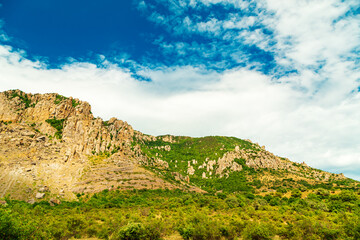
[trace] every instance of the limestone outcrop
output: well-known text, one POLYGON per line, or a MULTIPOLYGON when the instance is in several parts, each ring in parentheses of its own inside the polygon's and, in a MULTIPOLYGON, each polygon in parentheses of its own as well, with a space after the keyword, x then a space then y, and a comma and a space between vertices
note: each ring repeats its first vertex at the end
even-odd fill
MULTIPOLYGON (((91 193, 106 189, 157 188, 179 188, 158 177, 153 173, 141 167, 140 163, 148 161, 140 155, 140 150, 132 145, 133 137, 148 139, 154 138, 136 131, 126 122, 112 117, 108 122, 94 117, 91 111, 91 106, 86 102, 56 94, 28 94, 16 89, 0 93, 0 198, 8 194, 19 198, 30 199, 41 199, 45 197, 75 198, 74 193, 81 192, 91 193), (45 194, 44 187, 39 186, 48 186, 49 194, 45 194)), ((157 165, 167 168, 167 163, 158 158, 157 165)), ((169 146, 164 148, 169 151, 169 146)))

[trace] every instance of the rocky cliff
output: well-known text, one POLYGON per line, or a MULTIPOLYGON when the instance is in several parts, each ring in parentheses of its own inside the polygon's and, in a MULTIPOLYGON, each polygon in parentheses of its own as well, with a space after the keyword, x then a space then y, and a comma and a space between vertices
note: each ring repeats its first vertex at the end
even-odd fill
POLYGON ((263 181, 263 186, 272 181, 292 177, 312 183, 345 179, 342 175, 333 174, 310 168, 304 164, 297 164, 274 155, 251 141, 233 138, 217 137, 197 138, 166 136, 150 136, 134 130, 127 122, 113 118, 108 121, 93 117, 89 103, 55 94, 27 94, 17 89, 0 93, 0 198, 10 194, 14 197, 22 199, 61 198, 74 198, 76 194, 97 192, 106 189, 130 189, 179 188, 202 192, 201 188, 208 190, 219 181, 226 182, 235 173, 247 173, 243 176, 248 182, 263 181), (261 174, 249 174, 249 168, 253 171, 264 169, 261 174), (274 175, 272 171, 278 171, 274 175))
MULTIPOLYGON (((69 198, 74 197, 74 193, 95 192, 107 189, 177 188, 178 187, 158 177, 152 172, 141 167, 132 146, 135 130, 128 124, 120 120, 113 118, 108 121, 93 117, 90 105, 86 102, 56 94, 27 94, 18 90, 0 92, 0 197, 10 194, 15 197, 29 199, 37 197, 42 198, 44 194, 53 196, 69 198)), ((143 137, 142 133, 137 133, 137 137, 143 137)))

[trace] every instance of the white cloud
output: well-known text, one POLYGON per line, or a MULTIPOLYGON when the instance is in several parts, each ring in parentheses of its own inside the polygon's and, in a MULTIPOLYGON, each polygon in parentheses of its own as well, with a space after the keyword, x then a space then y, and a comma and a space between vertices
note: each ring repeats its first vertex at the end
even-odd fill
MULTIPOLYGON (((277 43, 272 50, 277 52, 280 61, 284 61, 284 57, 297 70, 302 71, 309 69, 317 69, 324 65, 329 68, 341 64, 347 64, 348 66, 355 61, 356 56, 352 56, 351 52, 359 46, 360 38, 360 17, 351 15, 347 16, 345 14, 352 9, 352 5, 350 1, 345 2, 336 0, 302 1, 291 0, 287 1, 265 0, 266 5, 268 10, 275 12, 274 17, 263 16, 262 20, 269 28, 274 30, 274 36, 277 43)), ((331 77, 331 73, 327 72, 326 75, 331 77)), ((356 71, 356 65, 351 70, 356 71)))
POLYGON ((221 24, 217 19, 213 18, 206 22, 201 22, 197 23, 197 30, 200 32, 209 32, 214 34, 215 35, 219 35, 221 30, 221 24))
POLYGON ((252 139, 267 147, 276 154, 288 157, 296 161, 304 161, 315 167, 342 171, 350 167, 360 170, 360 161, 359 156, 360 142, 358 136, 360 136, 360 95, 356 94, 331 106, 323 106, 319 100, 309 98, 305 93, 292 89, 292 82, 277 84, 273 83, 270 77, 255 71, 242 68, 225 71, 223 74, 192 67, 178 67, 153 69, 143 69, 139 74, 152 78, 153 82, 140 82, 132 78, 127 70, 111 65, 101 69, 90 63, 73 63, 65 66, 61 69, 53 69, 39 68, 39 64, 27 60, 19 53, 11 52, 11 48, 0 46, 0 90, 4 90, 18 88, 28 92, 58 92, 63 95, 76 97, 90 102, 93 106, 93 113, 106 119, 114 116, 127 121, 137 129, 149 134, 172 134, 198 136, 211 135, 226 135, 252 139))
MULTIPOLYGON (((200 3, 206 6, 215 5, 215 4, 230 5, 235 7, 236 8, 241 9, 245 9, 249 6, 249 2, 248 1, 236 0, 199 0, 197 1, 200 5, 200 3)), ((194 6, 195 5, 192 0, 191 1, 190 6, 194 6)))
POLYGON ((150 20, 158 24, 167 24, 168 22, 167 18, 159 13, 155 12, 154 12, 149 16, 149 20, 150 20))
POLYGON ((224 29, 242 29, 247 28, 254 25, 256 21, 256 18, 253 16, 246 17, 248 16, 242 17, 238 16, 234 14, 232 14, 229 19, 225 20, 223 24, 224 29))

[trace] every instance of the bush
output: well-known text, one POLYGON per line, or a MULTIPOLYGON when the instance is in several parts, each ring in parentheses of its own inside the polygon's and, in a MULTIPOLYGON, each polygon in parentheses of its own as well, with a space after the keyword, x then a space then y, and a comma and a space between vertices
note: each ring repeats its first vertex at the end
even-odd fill
POLYGON ((161 234, 163 230, 163 226, 162 226, 161 222, 157 222, 153 223, 153 222, 144 226, 142 223, 130 223, 125 226, 122 227, 118 232, 112 239, 119 240, 141 240, 145 239, 152 240, 157 240, 161 238, 161 234))
POLYGON ((144 226, 140 223, 129 223, 128 225, 124 226, 119 230, 114 239, 115 240, 140 240, 145 238, 145 230, 144 226))
POLYGON ((218 198, 223 200, 227 198, 227 195, 224 193, 220 192, 216 194, 218 198))
POLYGON ((81 237, 82 233, 82 230, 84 230, 86 226, 85 223, 85 221, 81 218, 83 217, 76 216, 72 216, 67 219, 67 228, 70 233, 74 236, 78 238, 81 237))
POLYGON ((339 199, 344 202, 353 202, 357 200, 357 196, 356 195, 353 191, 345 190, 343 191, 339 194, 339 199))
POLYGON ((0 239, 2 240, 6 240, 29 239, 45 239, 41 232, 37 232, 34 225, 34 222, 20 220, 15 217, 12 216, 11 213, 4 210, 0 209, 0 239))
POLYGON ((228 208, 235 208, 239 206, 239 202, 237 198, 233 196, 231 196, 225 200, 226 204, 230 207, 228 208))
POLYGON ((296 198, 301 198, 302 194, 300 190, 298 189, 294 189, 291 194, 291 197, 296 198))
POLYGON ((186 240, 186 239, 199 240, 216 240, 221 239, 221 233, 219 229, 218 223, 210 220, 207 215, 201 214, 197 214, 191 218, 183 226, 179 228, 179 232, 182 237, 186 240))
POLYGON ((55 134, 55 137, 59 139, 63 138, 62 137, 63 130, 64 124, 65 119, 56 119, 56 117, 52 118, 54 119, 50 119, 44 120, 57 130, 55 134))
POLYGON ((153 221, 145 225, 145 238, 151 240, 156 240, 161 239, 161 235, 165 232, 165 229, 162 221, 160 220, 155 220, 157 221, 153 221))
POLYGON ((321 199, 325 199, 328 198, 328 197, 330 194, 329 190, 321 188, 320 188, 316 191, 316 195, 318 195, 321 199))
POLYGON ((226 226, 221 226, 219 229, 221 233, 222 236, 226 238, 224 239, 235 239, 235 238, 237 235, 235 227, 231 225, 226 225, 228 226, 224 225, 226 226))
POLYGON ((260 223, 251 223, 244 229, 243 236, 244 234, 244 239, 253 240, 270 240, 275 234, 273 230, 273 227, 269 225, 260 223))
POLYGON ((20 236, 19 231, 13 220, 5 212, 1 211, 0 212, 0 239, 7 240, 7 239, 12 240, 20 239, 20 236))

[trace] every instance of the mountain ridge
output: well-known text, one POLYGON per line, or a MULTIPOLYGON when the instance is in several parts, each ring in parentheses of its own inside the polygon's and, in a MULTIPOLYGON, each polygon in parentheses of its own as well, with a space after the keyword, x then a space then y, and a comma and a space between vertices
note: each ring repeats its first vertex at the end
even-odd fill
POLYGON ((250 191, 260 194, 264 192, 292 186, 305 187, 320 185, 337 186, 352 186, 357 183, 340 174, 335 174, 311 168, 304 163, 298 164, 272 154, 259 145, 247 140, 230 137, 215 136, 196 138, 167 135, 157 137, 144 134, 133 129, 127 122, 113 118, 107 121, 94 117, 89 103, 70 97, 65 97, 55 93, 41 94, 25 93, 19 90, 10 90, 0 93, 0 170, 2 177, 0 177, 0 198, 10 194, 15 198, 35 200, 44 198, 75 199, 75 194, 93 193, 108 189, 155 189, 159 188, 178 189, 200 192, 235 191, 250 191))

